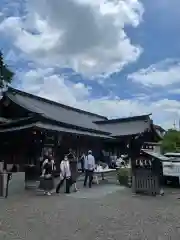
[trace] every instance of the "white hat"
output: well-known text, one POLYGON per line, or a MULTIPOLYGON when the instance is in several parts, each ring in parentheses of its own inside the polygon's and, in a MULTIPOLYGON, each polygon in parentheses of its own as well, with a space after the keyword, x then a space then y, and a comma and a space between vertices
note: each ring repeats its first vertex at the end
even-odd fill
POLYGON ((88 150, 88 154, 92 154, 92 150, 88 150))

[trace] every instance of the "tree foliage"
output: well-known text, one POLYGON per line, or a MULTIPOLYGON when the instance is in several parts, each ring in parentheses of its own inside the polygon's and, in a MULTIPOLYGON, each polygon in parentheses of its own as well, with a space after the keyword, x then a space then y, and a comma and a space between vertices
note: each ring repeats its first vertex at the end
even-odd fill
POLYGON ((11 83, 11 82, 13 78, 14 74, 8 67, 4 62, 4 60, 2 52, 0 50, 0 88, 2 88, 6 86, 8 84, 6 83, 11 83))
POLYGON ((178 131, 174 129, 169 129, 164 136, 162 143, 162 150, 164 153, 167 152, 180 152, 180 131, 178 131))

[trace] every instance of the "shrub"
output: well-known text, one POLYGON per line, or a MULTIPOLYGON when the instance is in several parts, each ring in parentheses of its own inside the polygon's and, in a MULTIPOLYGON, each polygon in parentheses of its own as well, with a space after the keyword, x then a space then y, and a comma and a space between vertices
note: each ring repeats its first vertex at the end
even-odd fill
POLYGON ((120 168, 118 171, 117 176, 120 184, 122 185, 129 186, 129 178, 131 175, 131 169, 129 168, 120 168))

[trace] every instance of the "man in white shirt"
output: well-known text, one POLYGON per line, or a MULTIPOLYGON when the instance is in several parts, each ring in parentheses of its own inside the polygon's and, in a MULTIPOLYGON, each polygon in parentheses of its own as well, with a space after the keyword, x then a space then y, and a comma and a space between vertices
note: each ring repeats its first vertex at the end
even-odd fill
POLYGON ((93 177, 93 173, 95 168, 95 159, 93 155, 92 156, 92 151, 90 150, 89 149, 87 157, 85 157, 84 167, 85 171, 84 187, 86 187, 87 181, 89 177, 89 188, 91 188, 92 184, 93 177))

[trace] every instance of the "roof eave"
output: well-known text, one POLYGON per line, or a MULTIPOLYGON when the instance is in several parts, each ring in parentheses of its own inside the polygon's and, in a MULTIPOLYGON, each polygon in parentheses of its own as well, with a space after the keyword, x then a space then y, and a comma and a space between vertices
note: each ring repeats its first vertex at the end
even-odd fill
POLYGON ((57 132, 61 132, 63 133, 84 136, 89 137, 93 137, 107 139, 113 139, 113 137, 104 135, 102 134, 94 133, 86 131, 77 130, 73 129, 69 129, 61 126, 50 124, 45 124, 40 121, 36 121, 38 122, 30 123, 26 124, 22 126, 23 125, 17 126, 11 126, 8 128, 0 129, 0 133, 8 133, 24 130, 31 129, 45 131, 57 132))
POLYGON ((99 121, 94 121, 94 123, 102 125, 105 124, 119 123, 124 122, 135 121, 139 121, 137 120, 141 121, 148 120, 147 118, 151 119, 150 118, 150 117, 152 114, 153 113, 148 113, 150 114, 135 116, 131 116, 133 117, 129 116, 131 117, 121 118, 111 119, 99 121))
POLYGON ((84 131, 88 131, 94 133, 100 134, 104 134, 108 136, 112 135, 111 134, 110 132, 107 132, 99 130, 92 129, 81 127, 75 125, 69 124, 62 122, 57 121, 47 117, 48 116, 46 116, 42 114, 40 115, 43 120, 48 121, 52 123, 56 123, 58 125, 63 126, 69 128, 76 129, 84 131))
POLYGON ((10 86, 9 86, 6 92, 3 93, 5 94, 6 96, 8 92, 12 93, 16 93, 26 96, 37 99, 41 101, 45 101, 52 104, 57 105, 58 105, 67 109, 73 110, 81 113, 89 114, 91 116, 99 117, 105 119, 106 121, 107 117, 94 113, 89 112, 84 110, 78 109, 77 108, 62 104, 62 103, 55 102, 48 99, 44 98, 31 94, 27 92, 22 91, 14 88, 10 86))
POLYGON ((107 136, 111 134, 111 133, 99 130, 86 128, 77 126, 75 125, 69 124, 62 122, 57 121, 48 117, 45 115, 43 114, 45 113, 39 113, 33 112, 29 109, 25 108, 24 106, 19 103, 17 103, 12 99, 11 98, 9 95, 6 95, 6 96, 8 99, 16 104, 17 104, 21 107, 36 115, 45 120, 47 120, 55 123, 58 124, 71 128, 73 128, 86 131, 90 131, 96 133, 102 134, 106 134, 107 136))

